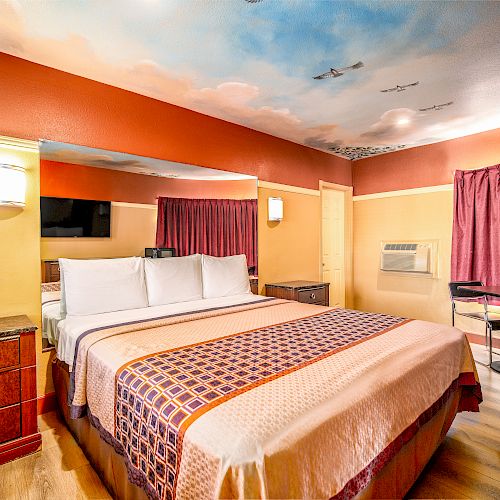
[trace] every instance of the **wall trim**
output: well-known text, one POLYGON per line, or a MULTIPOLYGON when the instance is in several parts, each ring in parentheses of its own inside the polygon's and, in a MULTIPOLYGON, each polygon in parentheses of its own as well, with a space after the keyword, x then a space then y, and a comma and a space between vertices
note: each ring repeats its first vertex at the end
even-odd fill
POLYGON ((37 141, 28 140, 9 137, 0 135, 0 146, 4 146, 16 149, 34 151, 38 152, 39 148, 39 145, 37 141))
POLYGON ((112 201, 112 206, 118 206, 130 208, 134 208, 153 209, 157 209, 157 205, 155 204, 144 204, 136 203, 120 202, 116 202, 112 201))
POLYGON ((276 183, 267 181, 258 180, 258 187, 261 188, 271 189, 283 191, 314 196, 320 196, 320 191, 312 189, 295 186, 283 184, 276 183))
POLYGON ((453 191, 454 184, 446 184, 444 185, 440 185, 408 189, 385 192, 375 193, 362 195, 358 195, 353 197, 353 201, 359 201, 392 197, 425 194, 437 192, 453 191))
POLYGON ((351 192, 351 196, 353 191, 353 186, 349 186, 335 183, 333 183, 326 181, 320 180, 319 183, 319 187, 320 193, 322 189, 329 189, 333 190, 351 192))

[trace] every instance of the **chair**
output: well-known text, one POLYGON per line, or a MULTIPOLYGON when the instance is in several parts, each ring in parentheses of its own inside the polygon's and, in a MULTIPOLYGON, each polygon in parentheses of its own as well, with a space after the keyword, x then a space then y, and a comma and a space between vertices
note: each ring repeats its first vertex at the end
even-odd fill
POLYGON ((465 290, 459 287, 470 286, 485 286, 481 281, 458 281, 449 283, 449 288, 452 305, 452 325, 455 326, 455 314, 462 316, 467 317, 485 322, 486 335, 485 344, 489 349, 490 367, 492 363, 492 331, 500 331, 500 314, 494 313, 488 310, 488 299, 487 295, 477 292, 465 290), (456 302, 478 302, 480 299, 483 303, 484 311, 458 311, 456 302), (488 334, 489 336, 489 345, 488 342, 488 334))

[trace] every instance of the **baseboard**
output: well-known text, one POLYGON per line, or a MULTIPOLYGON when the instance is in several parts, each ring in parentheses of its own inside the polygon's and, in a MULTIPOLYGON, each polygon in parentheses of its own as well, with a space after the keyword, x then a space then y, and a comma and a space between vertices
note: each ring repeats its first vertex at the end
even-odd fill
POLYGON ((42 445, 41 434, 39 433, 12 441, 0 445, 0 465, 4 464, 11 461, 26 455, 34 453, 40 450, 42 445))
POLYGON ((37 398, 37 411, 38 415, 50 412, 55 410, 57 406, 57 401, 55 392, 51 392, 37 398))

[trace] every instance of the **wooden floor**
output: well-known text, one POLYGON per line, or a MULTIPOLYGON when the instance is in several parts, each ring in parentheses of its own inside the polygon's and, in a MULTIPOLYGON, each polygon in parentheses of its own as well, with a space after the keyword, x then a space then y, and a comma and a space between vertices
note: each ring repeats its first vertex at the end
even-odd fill
MULTIPOLYGON (((458 415, 446 438, 409 494, 407 498, 476 499, 500 499, 500 374, 491 372, 488 368, 478 365, 484 398, 480 413, 463 413, 458 415)), ((0 499, 49 499, 53 500, 88 499, 102 499, 110 497, 70 433, 54 412, 40 416, 40 424, 43 440, 43 451, 25 458, 0 466, 0 499)), ((473 349, 476 360, 486 362, 487 356, 483 347, 474 345, 473 349)))
POLYGON ((500 499, 500 374, 478 363, 488 363, 488 354, 483 345, 471 344, 482 388, 483 398, 479 413, 464 412, 457 415, 451 428, 442 444, 438 449, 410 492, 407 498, 429 498, 458 499, 462 498, 479 499, 500 499))

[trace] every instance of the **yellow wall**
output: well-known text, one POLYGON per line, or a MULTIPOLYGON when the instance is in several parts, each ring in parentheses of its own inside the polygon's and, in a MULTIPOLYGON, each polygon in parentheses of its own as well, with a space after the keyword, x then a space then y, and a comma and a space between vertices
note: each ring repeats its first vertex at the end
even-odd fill
POLYGON ((41 238, 41 259, 56 259, 60 257, 75 258, 101 258, 135 256, 143 256, 145 247, 155 247, 155 242, 157 211, 156 206, 121 203, 112 203, 111 238, 41 238))
POLYGON ((46 383, 46 374, 48 363, 48 354, 41 354, 41 337, 40 322, 41 316, 40 283, 40 246, 39 242, 40 226, 39 203, 40 184, 38 147, 36 143, 5 138, 0 138, 0 161, 25 167, 27 180, 26 199, 26 205, 23 209, 19 208, 0 206, 0 315, 5 316, 26 314, 39 327, 37 338, 38 394, 52 391, 51 382, 46 383))
MULTIPOLYGON (((443 323, 451 324, 451 306, 448 290, 448 283, 450 279, 450 267, 453 203, 453 192, 449 190, 439 192, 354 201, 354 281, 355 307, 362 310, 380 312, 443 323), (437 279, 420 277, 409 277, 379 272, 380 246, 382 240, 420 240, 434 239, 439 241, 438 260, 439 274, 437 279)), ((480 322, 459 318, 456 325, 465 331, 483 333, 480 322)))
POLYGON ((258 192, 258 246, 259 268, 259 289, 263 295, 265 283, 302 279, 307 280, 319 280, 320 258, 320 234, 321 206, 320 197, 312 195, 259 187, 258 192), (282 197, 284 204, 284 219, 279 222, 269 222, 267 218, 268 214, 267 203, 268 197, 282 197))

